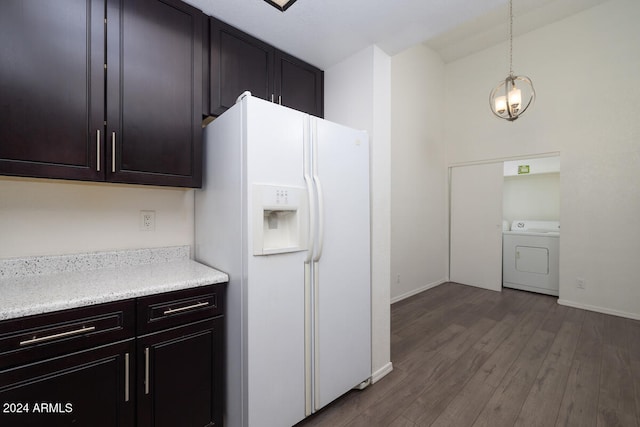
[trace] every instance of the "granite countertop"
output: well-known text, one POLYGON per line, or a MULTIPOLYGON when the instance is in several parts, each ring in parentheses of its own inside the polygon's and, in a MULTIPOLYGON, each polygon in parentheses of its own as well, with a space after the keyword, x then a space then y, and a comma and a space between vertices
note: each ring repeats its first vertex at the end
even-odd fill
POLYGON ((103 303, 212 284, 228 282, 229 275, 189 259, 189 246, 174 247, 90 253, 83 254, 23 258, 0 259, 0 320, 8 319, 103 303))

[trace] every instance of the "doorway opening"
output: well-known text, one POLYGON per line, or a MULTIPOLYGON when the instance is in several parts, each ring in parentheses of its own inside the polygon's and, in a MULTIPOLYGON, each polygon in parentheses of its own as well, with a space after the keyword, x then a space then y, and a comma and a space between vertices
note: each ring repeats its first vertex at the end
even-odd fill
POLYGON ((557 296, 559 295, 559 251, 560 229, 560 156, 508 161, 504 161, 502 264, 502 287, 517 289, 557 296))
MULTIPOLYGON (((449 172, 449 277, 451 281, 497 291, 503 288, 503 234, 511 231, 512 222, 524 220, 539 221, 560 221, 560 158, 558 152, 542 156, 519 159, 499 159, 483 162, 450 166, 449 172)), ((521 267, 536 270, 530 274, 540 274, 537 266, 522 262, 521 267)), ((524 250, 523 254, 535 256, 534 262, 541 257, 541 252, 524 250)), ((555 269, 555 264, 548 268, 555 269)))

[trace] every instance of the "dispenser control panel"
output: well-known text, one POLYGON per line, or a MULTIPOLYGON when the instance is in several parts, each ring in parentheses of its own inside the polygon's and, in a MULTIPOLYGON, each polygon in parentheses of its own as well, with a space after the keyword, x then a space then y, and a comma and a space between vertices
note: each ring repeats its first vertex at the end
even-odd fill
POLYGON ((275 196, 275 203, 279 205, 282 204, 288 204, 289 196, 289 191, 286 189, 276 189, 275 196))

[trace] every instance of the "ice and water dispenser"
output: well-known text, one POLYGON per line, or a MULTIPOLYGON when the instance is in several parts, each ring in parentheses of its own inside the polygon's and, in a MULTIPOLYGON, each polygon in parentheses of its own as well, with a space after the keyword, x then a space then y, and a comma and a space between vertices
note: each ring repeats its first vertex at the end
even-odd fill
POLYGON ((253 194, 253 255, 265 255, 301 251, 306 250, 308 230, 307 197, 306 189, 301 187, 267 185, 269 184, 254 184, 252 188, 253 194))

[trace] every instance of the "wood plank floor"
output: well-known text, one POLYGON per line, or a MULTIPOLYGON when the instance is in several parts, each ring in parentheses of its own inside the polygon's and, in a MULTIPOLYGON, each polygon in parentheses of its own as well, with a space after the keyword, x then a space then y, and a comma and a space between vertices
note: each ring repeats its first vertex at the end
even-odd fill
POLYGON ((489 426, 640 426, 640 322, 559 305, 554 297, 507 289, 499 293, 453 283, 447 283, 392 305, 391 312, 391 358, 394 369, 389 375, 362 391, 351 391, 316 414, 300 423, 295 427, 344 427, 489 426))

